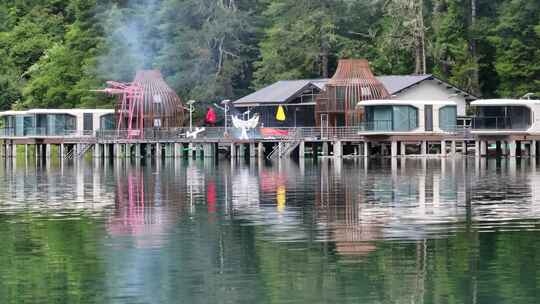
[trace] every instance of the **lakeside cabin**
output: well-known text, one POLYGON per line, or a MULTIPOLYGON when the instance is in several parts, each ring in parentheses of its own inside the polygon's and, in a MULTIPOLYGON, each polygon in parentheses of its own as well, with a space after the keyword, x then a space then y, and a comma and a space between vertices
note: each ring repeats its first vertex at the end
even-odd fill
MULTIPOLYGON (((252 114, 259 113, 261 123, 266 127, 312 127, 320 124, 316 120, 315 109, 317 96, 325 89, 329 79, 305 79, 303 80, 285 80, 276 82, 253 93, 234 101, 234 106, 243 112, 249 110, 252 114), (285 121, 276 121, 276 113, 280 105, 285 111, 285 121)), ((457 119, 456 126, 470 126, 470 118, 467 114, 468 104, 477 99, 477 97, 446 82, 432 75, 393 75, 389 76, 375 76, 383 84, 393 100, 412 101, 416 100, 451 101, 456 102, 457 119)))
POLYGON ((49 137, 72 136, 93 136, 97 130, 110 130, 114 129, 115 123, 115 115, 113 109, 33 109, 25 111, 8 111, 0 112, 0 117, 3 123, 2 134, 3 137, 49 137))
POLYGON ((488 99, 484 100, 478 100, 471 103, 474 114, 472 121, 472 133, 475 137, 480 148, 477 151, 477 156, 487 156, 488 154, 503 155, 508 155, 512 157, 525 155, 532 156, 537 156, 538 142, 540 139, 540 100, 516 99, 488 99))
POLYGON ((457 107, 457 103, 453 101, 429 101, 413 100, 409 101, 401 100, 371 100, 359 103, 359 106, 363 107, 366 116, 365 127, 366 131, 384 134, 402 133, 413 134, 423 134, 428 133, 433 134, 451 132, 456 131, 457 107))
POLYGON ((363 109, 366 118, 360 132, 369 142, 365 153, 395 156, 413 154, 447 154, 450 147, 450 153, 455 153, 457 140, 461 134, 456 134, 457 103, 453 101, 391 100, 374 100, 362 101, 357 105, 363 109))
POLYGON ((540 100, 523 100, 501 99, 490 99, 488 100, 478 100, 470 103, 475 113, 472 123, 473 132, 477 134, 496 134, 501 132, 508 133, 525 133, 530 134, 535 133, 540 134, 540 100), (538 120, 533 119, 537 117, 538 120))

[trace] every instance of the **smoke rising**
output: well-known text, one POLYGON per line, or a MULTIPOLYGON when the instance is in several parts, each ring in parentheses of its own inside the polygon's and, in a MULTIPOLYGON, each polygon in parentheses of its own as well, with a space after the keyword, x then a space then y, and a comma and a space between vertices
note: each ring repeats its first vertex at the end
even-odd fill
POLYGON ((160 24, 159 15, 161 0, 131 0, 121 4, 119 3, 114 3, 110 5, 103 17, 104 30, 106 35, 104 43, 106 51, 98 60, 98 73, 105 79, 124 81, 128 82, 132 80, 137 70, 142 69, 150 69, 154 68, 156 58, 162 45, 162 40, 158 29, 160 24))

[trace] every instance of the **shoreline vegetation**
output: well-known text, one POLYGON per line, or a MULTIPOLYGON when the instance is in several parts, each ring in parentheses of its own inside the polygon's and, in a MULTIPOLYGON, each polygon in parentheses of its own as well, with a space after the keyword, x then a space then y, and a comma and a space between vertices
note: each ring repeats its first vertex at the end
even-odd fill
MULTIPOLYGON (((368 58, 376 75, 431 73, 476 95, 484 97, 520 97, 528 93, 540 93, 540 2, 536 0, 375 0, 371 1, 321 0, 302 1, 282 0, 150 0, 106 0, 16 0, 0 2, 0 110, 36 108, 90 108, 111 107, 114 99, 89 91, 104 87, 106 80, 130 81, 137 70, 152 68, 161 70, 167 81, 184 100, 197 99, 209 105, 217 100, 238 98, 277 80, 328 77, 335 70, 338 58, 368 58)), ((205 113, 197 113, 197 119, 205 113)))

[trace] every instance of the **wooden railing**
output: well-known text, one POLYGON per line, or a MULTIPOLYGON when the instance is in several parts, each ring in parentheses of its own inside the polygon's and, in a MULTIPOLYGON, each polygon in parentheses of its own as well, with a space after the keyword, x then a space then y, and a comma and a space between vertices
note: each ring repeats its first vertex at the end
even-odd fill
MULTIPOLYGON (((286 128, 255 128, 247 131, 247 139, 242 134, 241 129, 235 128, 212 127, 201 130, 184 128, 146 129, 134 136, 133 132, 130 133, 126 130, 73 131, 67 130, 51 134, 41 131, 27 132, 23 135, 16 134, 9 129, 0 129, 0 137, 9 138, 56 137, 84 142, 129 140, 127 141, 200 141, 259 140, 288 140, 292 141, 301 140, 361 140, 367 135, 382 135, 394 133, 391 129, 370 123, 365 123, 357 127, 308 127, 286 128)), ((469 128, 457 127, 443 133, 448 138, 473 138, 469 128)), ((407 133, 405 130, 398 133, 407 133)))

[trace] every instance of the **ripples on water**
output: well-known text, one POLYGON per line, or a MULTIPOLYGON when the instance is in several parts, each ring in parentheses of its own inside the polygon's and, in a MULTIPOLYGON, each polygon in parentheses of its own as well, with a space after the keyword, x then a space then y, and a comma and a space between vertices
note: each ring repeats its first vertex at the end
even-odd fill
POLYGON ((0 303, 307 303, 537 303, 540 280, 540 177, 535 164, 525 161, 494 160, 477 162, 471 159, 409 159, 405 160, 346 160, 336 163, 330 160, 318 162, 241 163, 177 160, 167 161, 161 165, 87 162, 43 165, 7 164, 0 169, 0 303))

